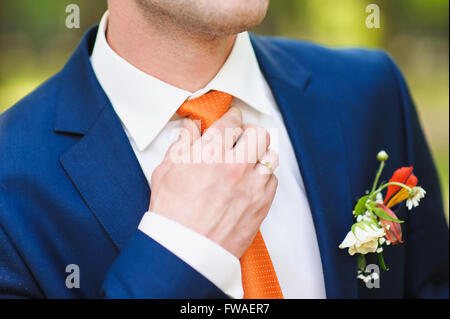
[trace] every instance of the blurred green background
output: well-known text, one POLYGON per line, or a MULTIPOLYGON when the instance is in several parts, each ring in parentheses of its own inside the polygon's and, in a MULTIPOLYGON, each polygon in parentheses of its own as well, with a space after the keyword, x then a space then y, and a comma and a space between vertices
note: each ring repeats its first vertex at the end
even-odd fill
MULTIPOLYGON (((385 49, 393 56, 404 73, 419 111, 424 128, 438 167, 444 193, 445 203, 448 219, 449 177, 449 45, 448 39, 449 0, 271 0, 269 12, 264 22, 253 31, 257 33, 298 38, 336 47, 345 46, 361 46, 385 49), (381 29, 368 29, 365 25, 365 20, 368 14, 364 10, 369 3, 375 3, 380 7, 381 29)), ((61 68, 72 52, 88 27, 98 22, 102 14, 106 9, 106 0, 16 0, 0 2, 0 113, 9 107, 61 68), (66 6, 72 3, 79 4, 81 16, 81 25, 79 29, 69 29, 65 28, 66 6)))

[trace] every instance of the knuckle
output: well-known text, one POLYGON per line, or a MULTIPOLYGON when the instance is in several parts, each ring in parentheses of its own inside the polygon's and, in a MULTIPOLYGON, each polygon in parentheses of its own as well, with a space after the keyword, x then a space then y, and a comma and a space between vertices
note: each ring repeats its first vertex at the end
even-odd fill
POLYGON ((229 114, 230 119, 231 123, 234 127, 239 126, 240 128, 242 121, 242 114, 241 110, 235 107, 234 107, 230 109, 229 114))
POLYGON ((246 123, 244 126, 244 130, 247 132, 254 130, 254 129, 258 126, 252 123, 246 123))
POLYGON ((239 108, 235 107, 232 108, 232 109, 235 114, 235 115, 239 122, 242 122, 242 112, 239 108))

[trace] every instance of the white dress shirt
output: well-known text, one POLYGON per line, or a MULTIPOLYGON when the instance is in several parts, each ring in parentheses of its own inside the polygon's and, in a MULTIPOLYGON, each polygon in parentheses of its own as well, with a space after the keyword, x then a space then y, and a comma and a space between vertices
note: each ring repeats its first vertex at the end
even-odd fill
MULTIPOLYGON (((298 165, 284 123, 270 89, 260 69, 247 32, 238 34, 232 50, 224 65, 206 87, 194 93, 175 87, 141 71, 111 49, 106 40, 105 33, 107 24, 108 12, 106 12, 101 21, 91 59, 92 66, 99 82, 119 117, 133 149, 149 184, 153 170, 161 163, 168 148, 178 136, 177 131, 182 122, 173 115, 185 100, 197 97, 211 90, 222 91, 235 96, 231 105, 241 109, 244 121, 264 126, 271 133, 271 148, 279 153, 279 167, 275 172, 280 182, 271 208, 260 229, 265 242, 285 298, 325 298, 325 288, 320 255, 314 225, 298 165)), ((139 229, 183 260, 232 298, 243 298, 240 263, 238 259, 226 250, 211 240, 174 221, 168 219, 154 212, 146 212, 141 221, 139 229)))

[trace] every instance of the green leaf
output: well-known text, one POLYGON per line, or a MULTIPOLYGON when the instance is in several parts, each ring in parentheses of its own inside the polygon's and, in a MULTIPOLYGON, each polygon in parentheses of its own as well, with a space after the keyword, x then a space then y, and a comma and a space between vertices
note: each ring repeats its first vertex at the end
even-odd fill
POLYGON ((378 255, 378 259, 381 267, 384 271, 388 271, 390 269, 386 267, 383 256, 383 254, 381 253, 376 254, 378 255))
POLYGON ((377 216, 386 220, 392 221, 398 223, 403 223, 404 221, 391 217, 389 214, 382 209, 380 208, 374 208, 373 211, 377 216))
POLYGON ((359 254, 357 254, 357 265, 358 269, 362 271, 363 272, 365 271, 366 265, 366 260, 365 255, 359 254))
POLYGON ((364 214, 366 210, 366 203, 370 195, 366 195, 360 198, 355 206, 354 211, 356 216, 359 215, 364 214))
POLYGON ((370 211, 371 211, 378 205, 375 201, 371 200, 370 199, 367 203, 366 201, 366 209, 370 211))

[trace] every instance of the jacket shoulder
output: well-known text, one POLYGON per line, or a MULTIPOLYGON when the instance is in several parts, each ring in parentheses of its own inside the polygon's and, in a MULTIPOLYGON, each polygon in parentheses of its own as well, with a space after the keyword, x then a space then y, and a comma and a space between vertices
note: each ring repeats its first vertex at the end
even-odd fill
POLYGON ((395 71, 398 69, 389 54, 382 50, 378 49, 351 47, 344 47, 334 48, 306 41, 281 37, 276 37, 256 36, 259 42, 272 51, 277 54, 282 54, 299 63, 313 75, 320 78, 325 82, 331 82, 335 85, 345 88, 350 85, 363 88, 368 87, 374 88, 379 87, 384 87, 383 82, 388 81, 390 85, 395 85, 395 71))
POLYGON ((374 66, 387 65, 386 62, 392 58, 383 50, 359 47, 330 47, 302 40, 279 37, 275 37, 257 36, 258 39, 269 46, 275 47, 294 59, 299 61, 312 71, 316 71, 322 69, 327 69, 340 66, 345 67, 351 66, 358 67, 362 65, 366 67, 374 66))
POLYGON ((20 170, 27 167, 27 162, 30 163, 48 153, 38 150, 44 148, 51 148, 52 144, 54 121, 54 116, 59 84, 59 75, 56 74, 41 85, 10 108, 0 115, 0 163, 0 177, 6 173, 10 173, 16 169, 20 170))
MULTIPOLYGON (((275 57, 282 56, 284 60, 294 61, 311 74, 308 91, 313 92, 327 100, 334 101, 335 108, 345 117, 351 118, 364 124, 371 118, 377 117, 394 111, 400 115, 404 112, 402 102, 401 83, 406 83, 394 61, 387 53, 379 49, 357 48, 332 48, 305 41, 274 37, 258 37, 258 41, 275 57)), ((296 72, 295 69, 290 68, 285 72, 296 72)), ((400 119, 396 118, 394 124, 398 125, 400 119)))
POLYGON ((43 124, 42 120, 45 119, 54 114, 54 108, 56 99, 57 89, 59 86, 58 74, 56 74, 20 100, 0 115, 0 146, 5 142, 4 137, 9 136, 18 130, 23 131, 27 130, 36 133, 36 129, 43 124))

